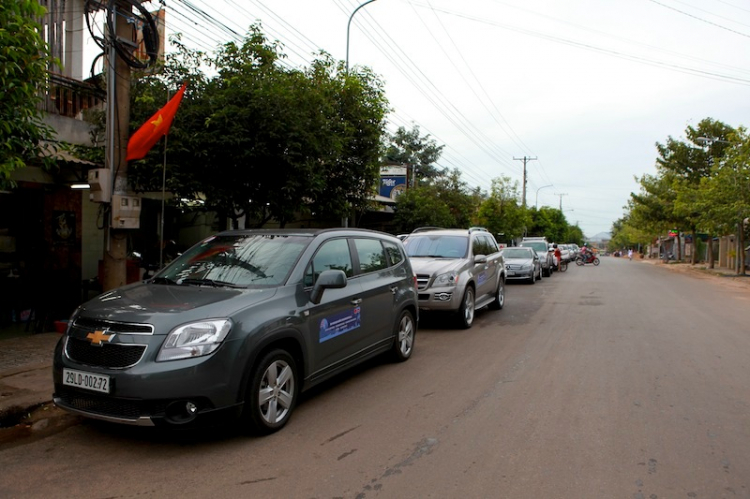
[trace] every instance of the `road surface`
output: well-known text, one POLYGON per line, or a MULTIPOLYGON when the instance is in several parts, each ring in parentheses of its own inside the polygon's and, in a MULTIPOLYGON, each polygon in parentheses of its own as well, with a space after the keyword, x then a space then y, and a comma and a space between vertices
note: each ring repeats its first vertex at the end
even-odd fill
POLYGON ((509 284, 505 309, 479 312, 472 330, 452 329, 440 318, 424 318, 412 360, 400 365, 377 360, 304 395, 289 425, 276 435, 257 439, 223 431, 169 432, 84 421, 48 438, 0 449, 0 498, 219 498, 254 497, 299 498, 750 498, 750 291, 716 284, 718 279, 698 278, 644 262, 603 257, 601 266, 575 267, 534 284, 509 284))

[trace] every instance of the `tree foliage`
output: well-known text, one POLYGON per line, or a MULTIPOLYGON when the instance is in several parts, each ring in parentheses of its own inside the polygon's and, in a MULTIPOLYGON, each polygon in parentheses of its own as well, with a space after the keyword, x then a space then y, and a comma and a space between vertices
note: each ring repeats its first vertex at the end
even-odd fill
MULTIPOLYGON (((179 58, 169 62, 168 78, 134 87, 134 110, 142 109, 151 97, 161 95, 163 84, 175 88, 178 77, 188 78, 189 84, 169 135, 168 164, 169 190, 176 193, 178 198, 203 199, 206 209, 217 211, 235 220, 245 215, 247 224, 261 226, 273 218, 282 226, 301 216, 314 213, 318 218, 341 218, 352 210, 365 208, 377 179, 387 103, 381 80, 369 70, 359 68, 357 73, 346 73, 342 65, 323 53, 307 70, 289 69, 279 63, 284 57, 279 45, 268 41, 258 26, 252 26, 242 44, 228 43, 213 58, 183 48, 179 58), (213 77, 201 76, 198 67, 209 64, 218 73, 213 77)), ((144 162, 130 165, 131 181, 137 189, 152 189, 161 180, 161 155, 153 151, 144 162)), ((150 116, 144 111, 133 123, 137 126, 150 116)), ((151 103, 151 112, 159 106, 151 103)))
POLYGON ((418 125, 414 125, 410 131, 400 126, 394 134, 389 136, 389 143, 386 147, 385 162, 391 162, 406 165, 409 169, 409 175, 416 173, 415 185, 424 180, 433 180, 448 173, 443 169, 439 169, 435 165, 442 152, 444 145, 437 145, 436 141, 431 138, 429 134, 422 136, 418 125))
POLYGON ((428 226, 435 226, 447 228, 467 228, 471 226, 482 195, 476 190, 472 191, 460 178, 460 173, 457 169, 440 175, 429 181, 410 189, 398 197, 396 208, 395 222, 399 232, 410 232, 417 227, 428 226))
POLYGON ((513 182, 507 175, 492 180, 491 194, 480 204, 476 220, 478 225, 486 227, 489 231, 501 239, 507 241, 522 237, 525 229, 530 221, 528 213, 520 204, 519 182, 513 182))
POLYGON ((41 27, 36 20, 42 17, 46 10, 35 0, 13 0, 0 3, 0 79, 0 86, 3 92, 0 102, 0 188, 12 185, 10 178, 11 172, 26 165, 30 161, 37 160, 44 146, 42 142, 53 139, 53 130, 42 121, 42 112, 37 106, 43 98, 43 92, 47 83, 47 68, 53 61, 41 34, 41 27))

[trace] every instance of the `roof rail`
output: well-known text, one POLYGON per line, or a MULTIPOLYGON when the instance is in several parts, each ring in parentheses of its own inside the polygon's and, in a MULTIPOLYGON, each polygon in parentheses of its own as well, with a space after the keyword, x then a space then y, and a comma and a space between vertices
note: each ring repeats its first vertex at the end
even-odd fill
POLYGON ((485 227, 475 226, 474 226, 469 228, 469 233, 470 233, 478 231, 484 232, 488 232, 488 231, 485 227))
POLYGON ((420 227, 416 228, 411 232, 413 233, 430 231, 435 230, 440 230, 444 229, 442 227, 430 226, 426 226, 424 227, 420 227))

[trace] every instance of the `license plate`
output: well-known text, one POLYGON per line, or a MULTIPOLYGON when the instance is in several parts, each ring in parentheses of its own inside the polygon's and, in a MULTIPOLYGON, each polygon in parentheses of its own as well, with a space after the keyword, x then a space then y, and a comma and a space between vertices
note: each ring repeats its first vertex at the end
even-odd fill
POLYGON ((102 375, 90 373, 67 369, 63 369, 63 385, 72 386, 84 389, 105 393, 110 393, 110 377, 106 375, 102 375))
POLYGON ((513 276, 517 273, 514 271, 509 271, 507 272, 508 276, 513 276))

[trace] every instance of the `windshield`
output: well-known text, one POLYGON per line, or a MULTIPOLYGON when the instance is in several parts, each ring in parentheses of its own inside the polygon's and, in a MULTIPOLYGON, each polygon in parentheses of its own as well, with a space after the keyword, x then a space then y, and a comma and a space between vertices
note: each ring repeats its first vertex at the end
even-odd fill
POLYGON ((539 253, 539 252, 544 253, 548 251, 548 246, 546 245, 548 244, 543 241, 540 241, 536 242, 524 242, 519 246, 533 248, 535 251, 539 253))
POLYGON ((404 244, 408 257, 426 257, 449 258, 465 258, 468 250, 468 237, 464 236, 426 235, 411 235, 405 239, 404 244))
POLYGON ((529 250, 525 249, 517 248, 512 248, 508 249, 504 249, 502 252, 503 256, 507 258, 515 258, 522 259, 520 258, 529 259, 533 257, 529 250))
POLYGON ((155 282, 189 285, 205 285, 223 287, 277 286, 283 284, 300 255, 313 238, 307 236, 293 235, 247 235, 236 234, 212 237, 191 248, 155 277, 155 282))

